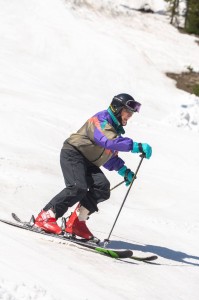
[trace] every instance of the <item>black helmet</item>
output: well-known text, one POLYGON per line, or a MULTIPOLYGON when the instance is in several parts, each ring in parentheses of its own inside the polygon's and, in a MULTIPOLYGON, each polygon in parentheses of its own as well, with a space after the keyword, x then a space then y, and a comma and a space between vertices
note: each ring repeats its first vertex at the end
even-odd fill
POLYGON ((128 110, 132 112, 139 112, 141 105, 140 103, 135 101, 133 97, 131 95, 124 93, 123 93, 116 95, 112 100, 111 105, 110 103, 110 108, 111 110, 117 118, 120 116, 120 111, 121 113, 122 108, 126 108, 128 110))

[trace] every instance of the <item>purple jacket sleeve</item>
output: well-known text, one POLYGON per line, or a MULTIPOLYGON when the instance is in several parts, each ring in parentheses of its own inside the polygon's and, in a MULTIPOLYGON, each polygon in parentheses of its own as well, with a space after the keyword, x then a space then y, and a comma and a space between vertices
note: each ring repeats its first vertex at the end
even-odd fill
POLYGON ((114 171, 113 170, 117 171, 123 167, 124 163, 124 162, 121 158, 116 155, 116 156, 111 157, 103 166, 104 167, 110 171, 114 171))
POLYGON ((95 143, 104 148, 107 149, 114 151, 120 151, 127 152, 131 150, 132 150, 133 144, 133 140, 129 138, 124 138, 120 136, 114 139, 110 140, 100 131, 96 128, 94 132, 94 139, 95 143))

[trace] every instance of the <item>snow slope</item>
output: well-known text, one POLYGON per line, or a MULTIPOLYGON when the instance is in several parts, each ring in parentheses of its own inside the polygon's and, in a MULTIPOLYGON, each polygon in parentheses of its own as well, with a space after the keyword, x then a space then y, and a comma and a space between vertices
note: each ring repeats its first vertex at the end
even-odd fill
MULTIPOLYGON (((0 224, 0 299, 6 300, 53 299, 57 300, 68 299, 147 299, 151 300, 184 299, 196 300, 198 296, 199 265, 198 176, 199 159, 198 152, 199 145, 198 132, 198 99, 176 88, 174 81, 165 76, 165 72, 180 72, 191 66, 198 71, 199 49, 195 37, 181 34, 168 24, 167 17, 158 14, 144 15, 132 10, 130 15, 112 16, 83 7, 79 8, 73 4, 59 0, 25 0, 11 1, 0 0, 0 164, 1 168, 0 179, 1 200, 0 205, 0 217, 9 219, 12 211, 16 212, 22 218, 28 220, 32 214, 36 215, 45 204, 65 186, 59 164, 59 153, 63 142, 69 134, 78 129, 86 119, 96 112, 106 108, 114 95, 121 92, 131 93, 142 105, 141 112, 133 117, 126 129, 126 136, 132 137, 136 141, 147 142, 153 146, 153 155, 151 159, 144 161, 137 179, 124 207, 113 233, 111 247, 132 249, 136 254, 154 253, 160 256, 157 264, 131 263, 114 260, 65 244, 28 232, 0 224)), ((89 219, 88 224, 91 231, 102 239, 107 237, 127 189, 123 186, 113 191, 110 199, 99 206, 100 212, 89 219)), ((139 155, 121 154, 128 166, 135 170, 140 160, 139 155)), ((117 173, 104 171, 113 186, 122 180, 117 173)))

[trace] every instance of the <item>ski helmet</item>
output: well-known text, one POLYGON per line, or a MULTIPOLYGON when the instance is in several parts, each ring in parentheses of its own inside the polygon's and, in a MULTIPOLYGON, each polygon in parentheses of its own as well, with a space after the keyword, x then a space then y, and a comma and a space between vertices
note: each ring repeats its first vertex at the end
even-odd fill
POLYGON ((110 103, 110 108, 112 112, 113 112, 116 117, 119 117, 122 109, 125 108, 128 110, 132 112, 139 112, 141 105, 139 102, 135 101, 133 97, 131 95, 124 93, 123 93, 116 95, 112 100, 111 105, 110 103))

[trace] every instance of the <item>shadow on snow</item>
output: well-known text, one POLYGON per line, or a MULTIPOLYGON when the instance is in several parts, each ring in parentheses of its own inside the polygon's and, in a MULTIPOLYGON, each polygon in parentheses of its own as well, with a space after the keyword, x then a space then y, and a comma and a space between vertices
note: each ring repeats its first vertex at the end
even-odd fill
POLYGON ((152 245, 140 245, 126 242, 122 241, 116 241, 112 240, 109 245, 108 247, 116 249, 122 248, 136 251, 149 252, 157 255, 160 257, 189 265, 198 266, 199 266, 199 256, 190 255, 186 253, 179 251, 174 250, 164 247, 152 245), (186 260, 188 259, 192 259, 196 261, 197 262, 191 262, 186 260))

